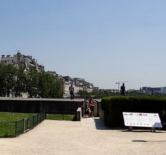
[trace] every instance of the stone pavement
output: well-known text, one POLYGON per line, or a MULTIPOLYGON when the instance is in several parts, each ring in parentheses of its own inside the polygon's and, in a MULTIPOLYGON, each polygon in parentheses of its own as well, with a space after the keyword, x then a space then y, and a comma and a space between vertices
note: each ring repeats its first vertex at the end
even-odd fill
POLYGON ((143 131, 144 130, 129 132, 124 131, 126 130, 112 130, 105 128, 102 122, 97 118, 85 118, 80 122, 60 121, 56 121, 46 120, 40 124, 32 130, 16 138, 0 138, 0 155, 134 155, 166 155, 166 150, 165 148, 166 144, 166 131, 158 131, 157 133, 153 133, 149 130, 143 131))

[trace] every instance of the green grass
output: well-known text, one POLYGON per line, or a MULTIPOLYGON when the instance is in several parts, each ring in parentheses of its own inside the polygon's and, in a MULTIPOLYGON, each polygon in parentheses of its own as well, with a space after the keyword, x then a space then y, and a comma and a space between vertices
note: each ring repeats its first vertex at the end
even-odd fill
MULTIPOLYGON (((37 114, 27 113, 12 113, 4 112, 0 112, 0 137, 14 137, 21 133, 23 133, 24 128, 23 130, 24 123, 23 119, 28 119, 30 124, 31 124, 31 126, 33 121, 32 116, 34 116, 37 114)), ((54 120, 73 120, 74 116, 75 115, 71 115, 55 114, 47 114, 47 119, 54 120)))
POLYGON ((0 112, 0 122, 3 121, 9 121, 7 122, 11 121, 15 121, 20 120, 26 118, 28 118, 36 114, 26 113, 12 113, 4 112, 0 112))
POLYGON ((74 117, 74 115, 58 114, 47 114, 47 119, 52 120, 67 120, 72 121, 74 117))
POLYGON ((4 112, 0 112, 0 137, 14 137, 16 134, 16 123, 14 122, 18 121, 17 125, 18 129, 21 127, 22 127, 22 122, 21 120, 25 118, 28 118, 36 114, 32 114, 18 113, 12 113, 4 112))

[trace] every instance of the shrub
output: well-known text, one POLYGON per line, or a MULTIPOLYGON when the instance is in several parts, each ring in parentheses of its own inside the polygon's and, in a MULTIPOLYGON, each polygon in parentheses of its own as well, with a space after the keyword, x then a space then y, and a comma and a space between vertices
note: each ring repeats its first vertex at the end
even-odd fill
POLYGON ((116 97, 111 97, 103 98, 102 101, 102 108, 104 111, 104 119, 105 125, 109 126, 110 127, 124 127, 124 123, 123 119, 122 112, 138 112, 155 113, 159 113, 161 120, 163 123, 166 122, 166 97, 156 96, 131 96, 125 97, 120 96, 116 97))

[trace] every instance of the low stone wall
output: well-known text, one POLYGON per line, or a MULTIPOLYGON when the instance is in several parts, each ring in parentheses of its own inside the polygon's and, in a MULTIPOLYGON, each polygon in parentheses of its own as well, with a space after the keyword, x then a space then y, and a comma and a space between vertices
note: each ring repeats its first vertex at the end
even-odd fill
POLYGON ((33 99, 11 98, 0 98, 0 111, 3 112, 12 112, 31 113, 41 113, 58 114, 75 114, 78 107, 82 107, 83 101, 82 99, 76 99, 72 100, 68 99, 33 99))

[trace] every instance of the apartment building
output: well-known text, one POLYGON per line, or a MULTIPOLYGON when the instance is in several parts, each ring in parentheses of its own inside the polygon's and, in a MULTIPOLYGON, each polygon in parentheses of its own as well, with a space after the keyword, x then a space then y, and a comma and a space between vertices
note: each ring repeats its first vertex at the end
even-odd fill
POLYGON ((142 87, 141 90, 142 93, 147 94, 151 94, 149 95, 153 94, 151 95, 156 94, 162 94, 160 95, 165 94, 166 94, 166 87, 142 87))
POLYGON ((44 66, 42 65, 40 65, 36 62, 38 61, 31 56, 21 54, 18 50, 17 54, 13 55, 14 56, 8 55, 2 55, 0 61, 2 63, 8 64, 12 64, 19 68, 23 68, 26 71, 32 69, 34 69, 38 71, 44 71, 44 66))
POLYGON ((73 85, 74 89, 75 96, 78 96, 79 91, 83 91, 83 90, 88 92, 92 92, 94 87, 93 84, 86 81, 82 78, 72 78, 69 76, 63 76, 64 82, 64 97, 70 97, 70 95, 69 88, 71 84, 73 85))

